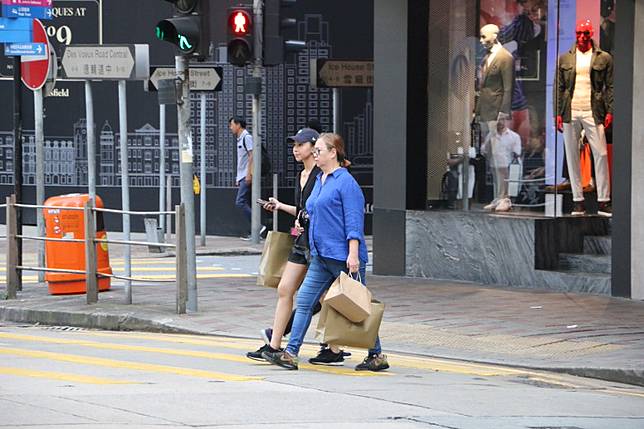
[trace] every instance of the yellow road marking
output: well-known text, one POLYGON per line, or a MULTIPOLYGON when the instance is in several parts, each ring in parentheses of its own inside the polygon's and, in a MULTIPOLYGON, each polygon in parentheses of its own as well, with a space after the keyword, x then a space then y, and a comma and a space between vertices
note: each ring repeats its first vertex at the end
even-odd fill
POLYGON ((77 383, 102 385, 119 384, 139 384, 135 382, 124 381, 113 379, 98 377, 78 375, 66 373, 58 372, 34 370, 30 370, 18 368, 6 367, 2 366, 0 369, 0 375, 4 375, 25 377, 42 378, 77 383))
MULTIPOLYGON (((244 356, 222 353, 204 351, 173 349, 112 343, 103 343, 91 341, 23 335, 0 332, 0 338, 23 341, 39 342, 44 343, 73 345, 98 349, 140 352, 199 358, 228 361, 247 364, 251 361, 244 356)), ((346 375, 362 377, 385 376, 389 376, 392 374, 384 373, 362 372, 357 372, 352 369, 336 367, 327 367, 304 364, 299 364, 300 368, 339 375, 346 375)))
POLYGON ((81 364, 150 372, 166 373, 185 376, 226 381, 258 381, 263 379, 262 377, 248 376, 242 376, 190 368, 186 368, 163 365, 142 363, 109 359, 78 355, 66 354, 31 350, 15 348, 0 348, 0 354, 9 355, 15 355, 24 357, 37 358, 81 364))
MULTIPOLYGON (((445 359, 386 353, 393 368, 400 367, 428 371, 439 371, 474 376, 522 376, 534 380, 560 385, 567 388, 598 388, 598 392, 639 397, 644 397, 644 392, 635 392, 628 389, 614 388, 606 388, 600 385, 601 381, 595 381, 584 379, 584 383, 572 384, 569 379, 573 376, 551 374, 547 373, 522 369, 457 361, 445 359)), ((240 338, 213 336, 203 336, 184 334, 170 334, 166 335, 150 333, 81 331, 73 334, 78 335, 85 335, 103 337, 123 337, 173 343, 211 346, 239 350, 249 350, 257 347, 259 341, 240 338)), ((301 350, 305 353, 316 354, 319 349, 315 346, 304 344, 301 350)), ((364 350, 352 349, 346 349, 355 355, 364 353, 364 350)))

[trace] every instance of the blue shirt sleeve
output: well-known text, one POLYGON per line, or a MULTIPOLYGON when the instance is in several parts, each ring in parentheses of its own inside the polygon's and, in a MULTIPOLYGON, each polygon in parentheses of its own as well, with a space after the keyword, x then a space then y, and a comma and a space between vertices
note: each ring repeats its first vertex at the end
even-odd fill
POLYGON ((347 180, 341 190, 341 195, 345 228, 345 236, 347 241, 352 240, 362 240, 364 237, 364 208, 365 200, 362 191, 355 180, 350 176, 350 180, 347 180))

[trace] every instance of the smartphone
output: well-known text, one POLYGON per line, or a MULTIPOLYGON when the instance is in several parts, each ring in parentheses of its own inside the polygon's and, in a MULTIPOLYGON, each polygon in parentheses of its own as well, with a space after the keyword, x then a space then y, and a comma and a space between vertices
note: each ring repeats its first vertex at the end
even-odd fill
POLYGON ((268 204, 270 202, 259 198, 256 201, 256 203, 263 206, 264 205, 268 204))

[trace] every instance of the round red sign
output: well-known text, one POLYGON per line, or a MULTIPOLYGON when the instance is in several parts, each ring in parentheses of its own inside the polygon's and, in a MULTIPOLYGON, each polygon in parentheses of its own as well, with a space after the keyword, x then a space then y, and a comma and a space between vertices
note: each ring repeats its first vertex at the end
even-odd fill
POLYGON ((44 26, 38 19, 33 19, 33 43, 42 43, 45 47, 41 55, 29 56, 21 56, 21 70, 23 83, 30 89, 35 90, 42 88, 46 81, 49 73, 50 61, 48 38, 44 26))

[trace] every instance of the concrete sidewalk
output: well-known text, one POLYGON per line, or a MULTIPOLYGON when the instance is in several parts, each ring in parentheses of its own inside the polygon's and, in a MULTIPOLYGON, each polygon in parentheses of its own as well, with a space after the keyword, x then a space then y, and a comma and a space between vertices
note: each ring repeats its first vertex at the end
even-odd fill
MULTIPOLYGON (((486 287, 475 285, 402 278, 369 276, 369 286, 374 296, 387 304, 381 335, 384 350, 550 370, 634 384, 644 385, 644 302, 596 296, 486 287)), ((134 284, 133 289, 134 305, 123 305, 123 286, 115 285, 111 291, 101 293, 98 305, 85 305, 85 296, 49 296, 44 285, 27 284, 17 300, 0 302, 0 320, 116 330, 145 330, 258 338, 259 329, 271 325, 276 295, 274 290, 256 286, 253 278, 206 279, 199 282, 199 312, 185 315, 174 315, 175 284, 134 284)), ((307 338, 314 342, 312 329, 307 338)))

